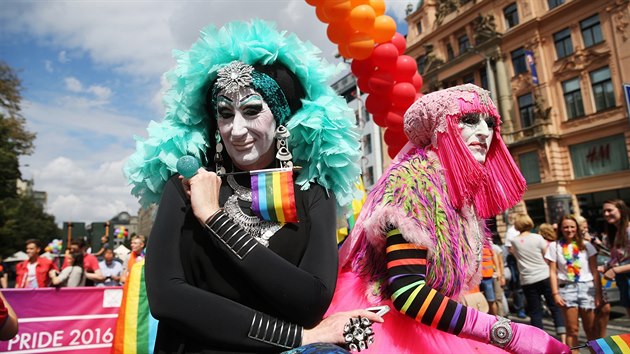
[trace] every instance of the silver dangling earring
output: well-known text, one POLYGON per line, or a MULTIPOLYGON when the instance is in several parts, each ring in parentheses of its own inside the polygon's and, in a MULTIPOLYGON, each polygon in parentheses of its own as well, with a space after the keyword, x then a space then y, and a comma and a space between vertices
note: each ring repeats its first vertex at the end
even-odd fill
POLYGON ((275 133, 277 141, 277 152, 276 157, 280 162, 280 168, 293 168, 292 155, 289 151, 287 147, 287 140, 290 135, 290 133, 286 127, 280 124, 277 128, 275 133))
POLYGON ((222 157, 223 145, 221 142, 221 137, 219 132, 218 129, 215 133, 215 139, 216 143, 214 160, 215 164, 215 172, 218 174, 225 174, 226 172, 225 168, 223 166, 223 159, 222 157))

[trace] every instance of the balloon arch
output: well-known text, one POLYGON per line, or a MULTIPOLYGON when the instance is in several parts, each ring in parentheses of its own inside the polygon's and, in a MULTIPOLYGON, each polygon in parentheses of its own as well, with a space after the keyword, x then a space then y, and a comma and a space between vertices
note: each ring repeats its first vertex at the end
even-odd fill
POLYGON ((406 38, 396 31, 396 22, 389 16, 385 14, 385 0, 305 0, 310 5, 315 6, 318 19, 327 25, 327 36, 330 41, 337 44, 340 55, 347 59, 351 59, 351 71, 356 76, 359 89, 368 95, 364 106, 373 116, 374 122, 379 126, 385 128, 384 139, 388 147, 388 155, 393 158, 408 140, 403 131, 403 114, 414 101, 422 95, 420 92, 423 82, 421 75, 417 72, 417 64, 414 58, 404 54, 406 47, 406 38))

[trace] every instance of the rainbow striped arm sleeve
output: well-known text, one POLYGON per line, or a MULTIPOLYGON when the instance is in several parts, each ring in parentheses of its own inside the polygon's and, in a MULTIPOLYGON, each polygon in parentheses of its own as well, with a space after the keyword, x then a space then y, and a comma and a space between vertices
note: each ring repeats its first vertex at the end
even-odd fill
POLYGON ((465 306, 454 301, 426 285, 425 280, 427 269, 427 248, 407 242, 397 228, 387 233, 386 253, 387 261, 388 281, 392 294, 392 300, 395 307, 402 313, 424 324, 449 333, 459 334, 465 322, 467 310, 465 306))

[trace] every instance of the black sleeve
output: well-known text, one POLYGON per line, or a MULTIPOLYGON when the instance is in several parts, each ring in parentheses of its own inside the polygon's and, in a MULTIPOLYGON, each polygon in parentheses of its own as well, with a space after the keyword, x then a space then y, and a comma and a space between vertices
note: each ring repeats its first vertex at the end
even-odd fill
POLYGON ((258 243, 242 230, 236 231, 239 227, 224 214, 215 216, 207 225, 215 225, 208 228, 208 237, 213 238, 216 246, 224 250, 232 262, 229 266, 237 267, 249 280, 259 293, 283 318, 310 328, 315 326, 322 318, 332 299, 336 282, 338 259, 338 253, 336 239, 336 203, 334 197, 328 197, 322 187, 314 184, 309 191, 308 201, 309 241, 301 261, 297 267, 258 243))

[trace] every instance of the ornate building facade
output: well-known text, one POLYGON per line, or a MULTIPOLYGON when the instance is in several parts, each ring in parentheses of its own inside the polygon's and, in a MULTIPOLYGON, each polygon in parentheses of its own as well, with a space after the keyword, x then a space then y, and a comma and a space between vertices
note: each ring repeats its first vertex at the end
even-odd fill
MULTIPOLYGON (((537 224, 544 222, 554 223, 564 213, 578 213, 586 217, 594 230, 602 227, 601 206, 605 199, 620 198, 630 204, 630 128, 628 98, 630 79, 630 0, 424 0, 408 16, 407 54, 416 58, 426 92, 470 82, 490 90, 502 116, 502 135, 527 181, 528 190, 516 210, 526 210, 537 224)), ((504 215, 498 217, 498 224, 503 225, 504 215)))

